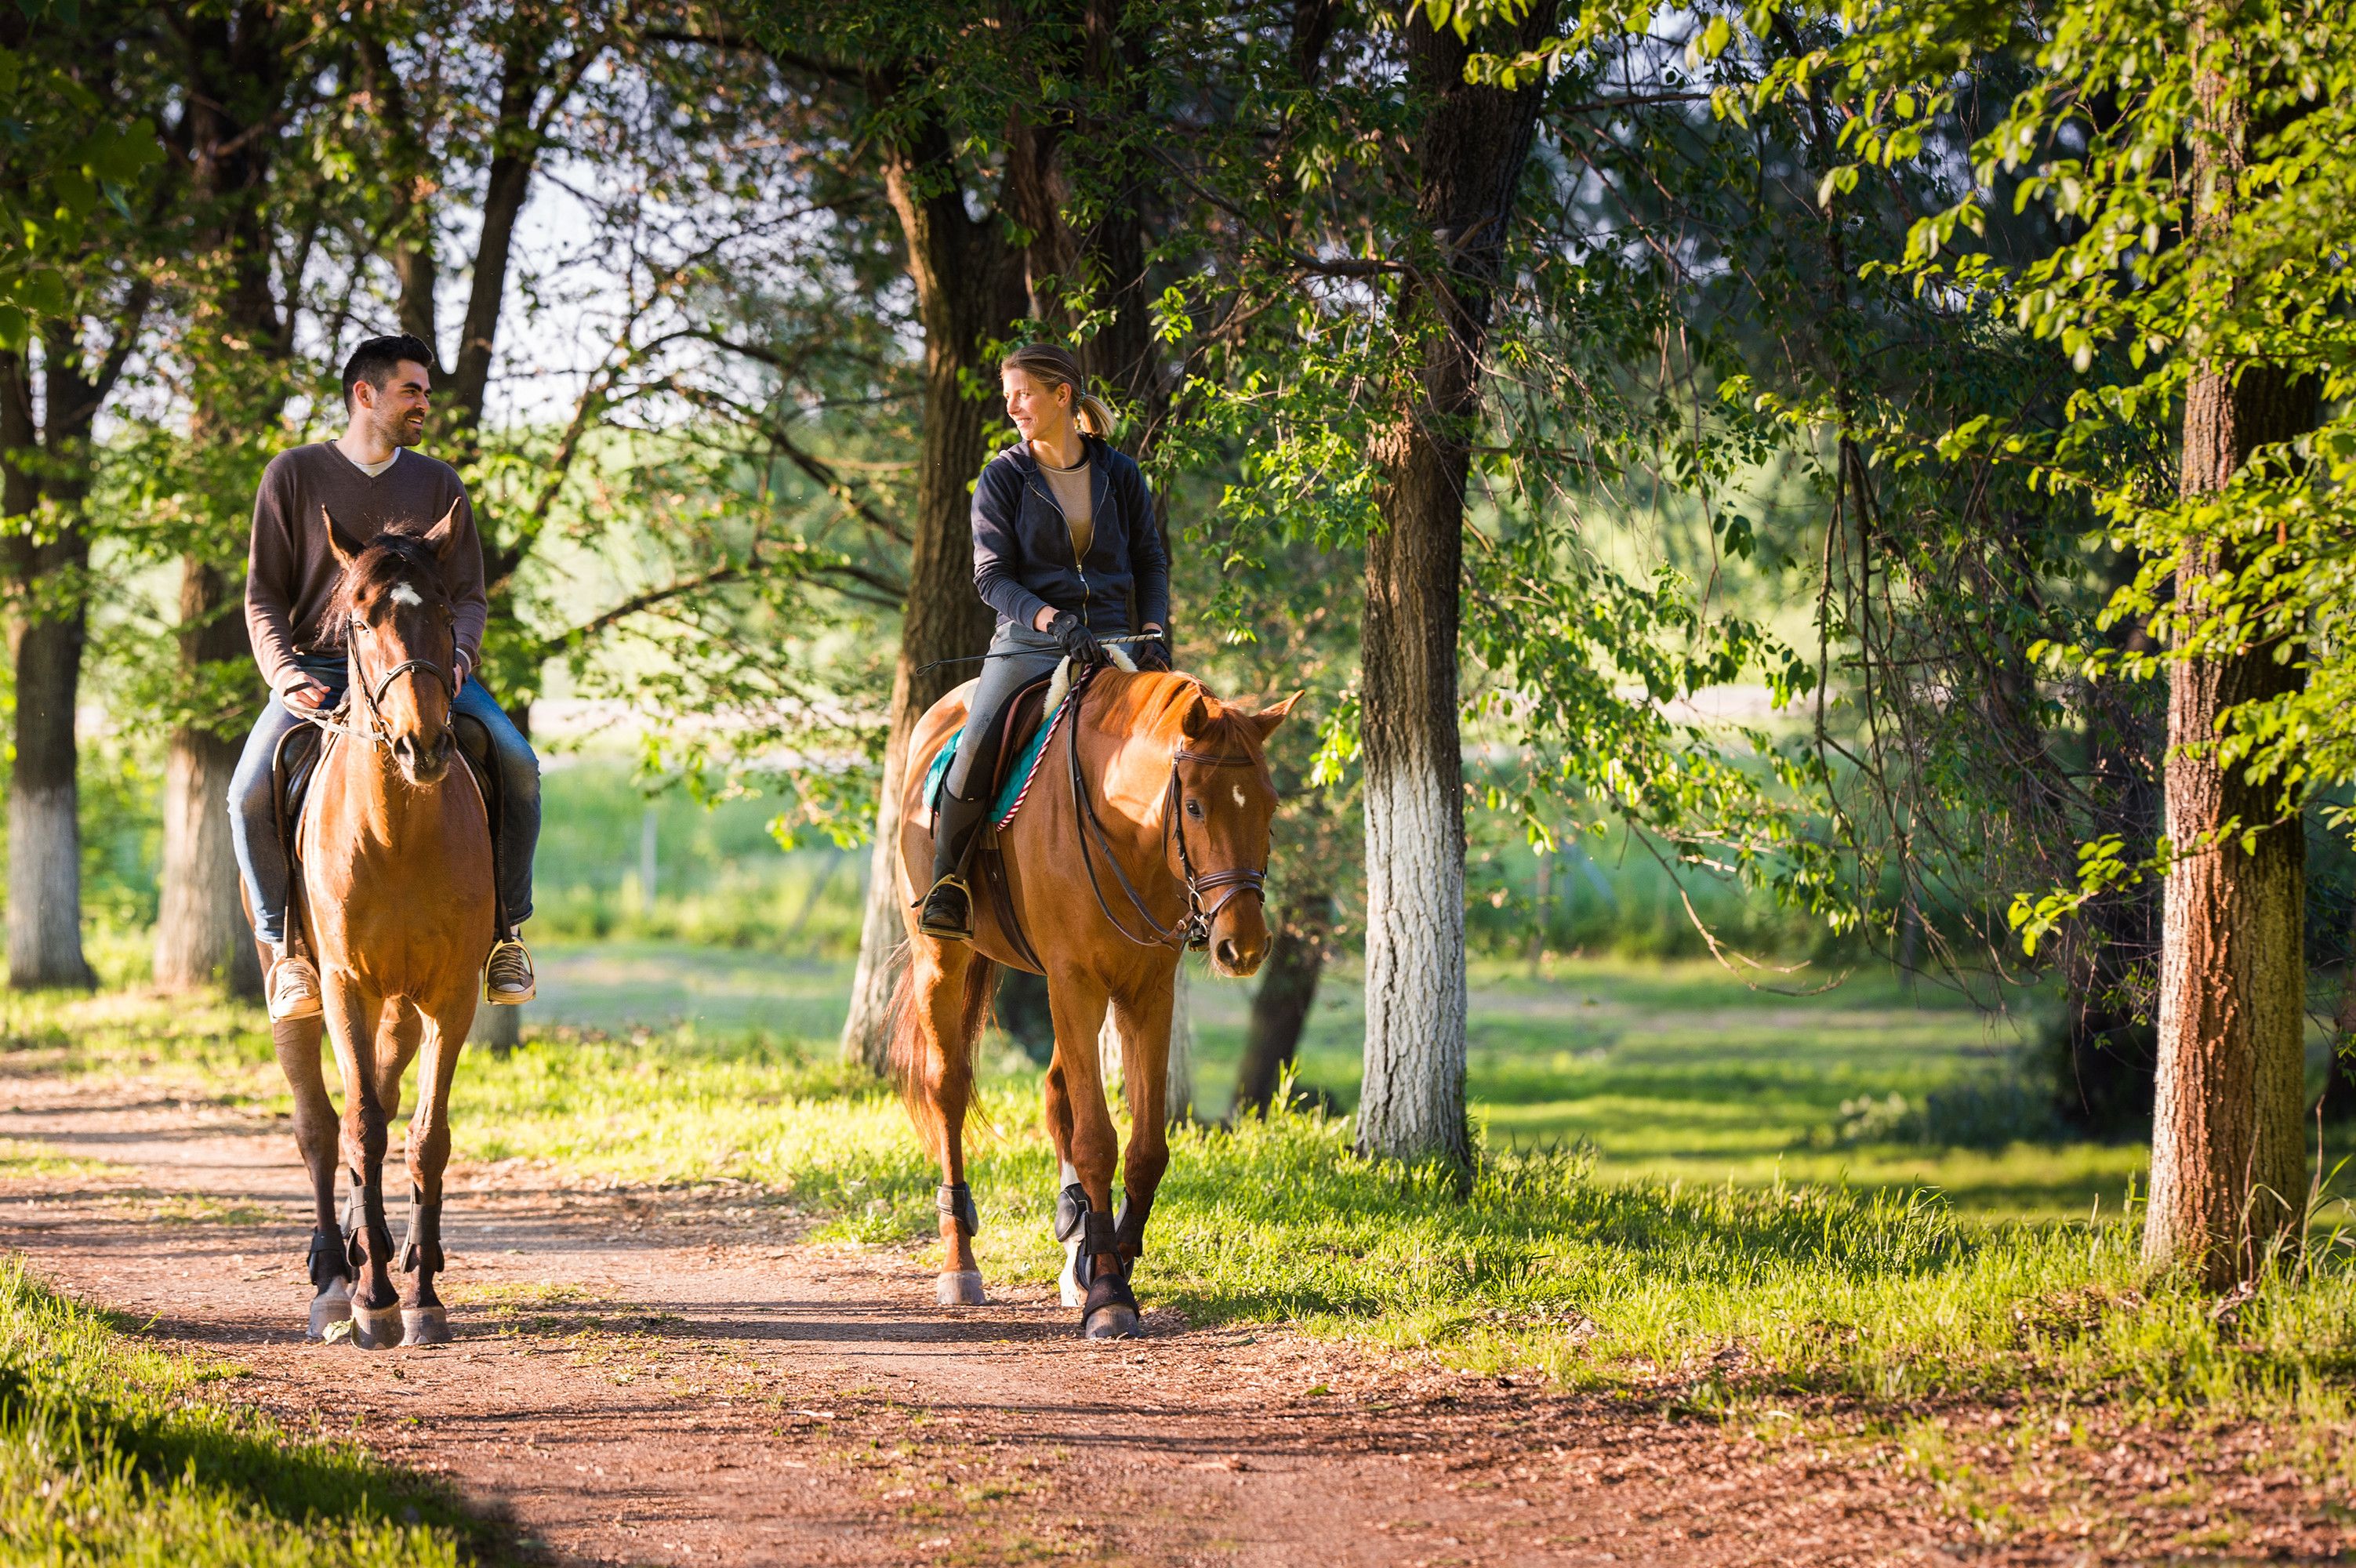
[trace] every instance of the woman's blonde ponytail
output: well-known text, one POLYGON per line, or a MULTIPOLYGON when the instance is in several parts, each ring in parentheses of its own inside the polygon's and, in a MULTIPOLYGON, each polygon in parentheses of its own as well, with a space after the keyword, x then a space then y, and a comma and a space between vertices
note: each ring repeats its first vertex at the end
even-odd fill
POLYGON ((1092 393, 1078 392, 1077 397, 1076 420, 1083 432, 1105 439, 1109 439, 1115 430, 1115 421, 1111 410, 1102 400, 1092 393))

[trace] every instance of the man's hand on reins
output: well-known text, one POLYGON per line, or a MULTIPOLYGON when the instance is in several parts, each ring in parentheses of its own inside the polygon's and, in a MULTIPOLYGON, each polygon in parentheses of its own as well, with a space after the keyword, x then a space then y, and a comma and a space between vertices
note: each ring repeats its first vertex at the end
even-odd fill
POLYGON ((318 712, 326 706, 330 694, 327 687, 318 681, 306 677, 298 682, 290 684, 282 694, 282 702, 294 712, 308 714, 318 712))

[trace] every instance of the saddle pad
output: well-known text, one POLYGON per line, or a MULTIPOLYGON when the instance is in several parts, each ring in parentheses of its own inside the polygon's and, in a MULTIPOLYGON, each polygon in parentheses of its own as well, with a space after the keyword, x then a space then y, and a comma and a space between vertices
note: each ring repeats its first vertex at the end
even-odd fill
MULTIPOLYGON (((991 809, 993 826, 1002 829, 1011 821, 1024 800, 1049 742, 1072 703, 1067 693, 1045 721, 1040 725, 1017 756, 1014 766, 1008 770, 991 809)), ((943 745, 929 766, 922 796, 937 822, 941 791, 962 734, 962 725, 943 745)))

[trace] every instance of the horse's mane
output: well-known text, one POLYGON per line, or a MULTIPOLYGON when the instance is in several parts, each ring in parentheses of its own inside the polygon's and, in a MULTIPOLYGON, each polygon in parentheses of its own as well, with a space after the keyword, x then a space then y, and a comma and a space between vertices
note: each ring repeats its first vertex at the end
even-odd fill
POLYGON ((1199 678, 1189 675, 1144 675, 1122 682, 1112 702, 1093 705, 1092 728, 1115 739, 1146 735, 1174 747, 1183 739, 1194 749, 1220 755, 1260 757, 1262 746, 1261 733, 1215 694, 1199 678), (1190 739, 1185 736, 1183 721, 1199 702, 1210 714, 1212 723, 1190 739))
POLYGON ((439 556, 434 546, 420 535, 390 529, 370 541, 344 573, 331 598, 321 639, 322 645, 342 647, 349 618, 358 608, 402 580, 421 581, 423 587, 446 595, 439 556))

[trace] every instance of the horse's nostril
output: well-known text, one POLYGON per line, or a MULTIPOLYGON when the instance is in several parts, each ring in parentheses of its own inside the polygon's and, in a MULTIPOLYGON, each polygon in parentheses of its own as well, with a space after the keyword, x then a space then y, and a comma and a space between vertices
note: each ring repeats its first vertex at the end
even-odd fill
POLYGON ((1237 965, 1239 958, 1238 950, 1232 939, 1221 939, 1216 945, 1215 955, 1221 964, 1232 968, 1237 965))

